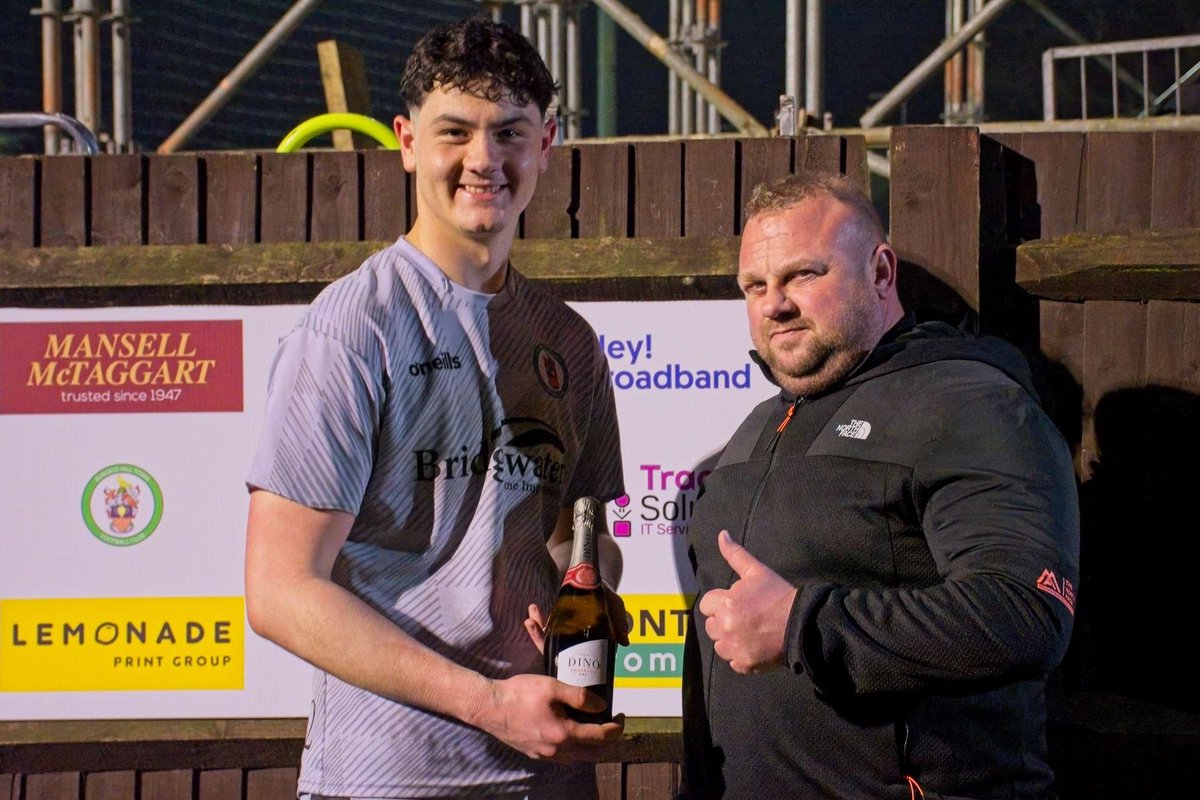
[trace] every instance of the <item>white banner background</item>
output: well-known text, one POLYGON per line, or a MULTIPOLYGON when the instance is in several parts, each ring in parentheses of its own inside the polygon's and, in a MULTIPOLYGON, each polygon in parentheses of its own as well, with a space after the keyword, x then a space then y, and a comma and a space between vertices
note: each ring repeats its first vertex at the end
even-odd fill
MULTIPOLYGON (((242 596, 242 563, 247 500, 244 478, 258 434, 269 365, 278 341, 303 310, 300 306, 190 306, 53 310, 0 308, 0 322, 86 322, 190 320, 243 320, 244 411, 240 413, 0 414, 0 464, 7 503, 0 521, 0 599, 242 596), (89 532, 79 509, 83 488, 97 471, 118 462, 136 465, 151 474, 162 489, 164 512, 158 529, 146 540, 129 548, 105 545, 89 532)), ((720 448, 749 410, 775 390, 748 359, 749 339, 741 301, 573 303, 602 337, 618 387, 616 393, 629 502, 623 509, 609 503, 609 522, 629 521, 630 535, 618 538, 625 559, 622 595, 669 595, 693 592, 686 556, 686 513, 677 509, 696 495, 689 471, 720 448), (723 389, 627 388, 643 370, 650 378, 674 364, 693 375, 718 370, 749 377, 749 388, 723 389)), ((0 720, 268 717, 304 717, 308 711, 311 671, 307 665, 246 629, 245 687, 237 691, 0 692, 0 720)), ((675 716, 680 710, 678 680, 665 687, 618 688, 613 707, 631 716, 675 716)), ((11 643, 0 640, 0 659, 11 643)))

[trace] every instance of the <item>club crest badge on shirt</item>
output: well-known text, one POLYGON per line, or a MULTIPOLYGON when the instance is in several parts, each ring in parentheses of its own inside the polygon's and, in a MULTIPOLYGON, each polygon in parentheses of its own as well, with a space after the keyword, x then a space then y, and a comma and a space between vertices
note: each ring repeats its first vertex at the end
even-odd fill
POLYGON ((562 397, 566 392, 568 384, 568 376, 565 362, 560 355, 544 345, 539 345, 535 348, 534 355, 535 369, 542 387, 553 397, 562 397))

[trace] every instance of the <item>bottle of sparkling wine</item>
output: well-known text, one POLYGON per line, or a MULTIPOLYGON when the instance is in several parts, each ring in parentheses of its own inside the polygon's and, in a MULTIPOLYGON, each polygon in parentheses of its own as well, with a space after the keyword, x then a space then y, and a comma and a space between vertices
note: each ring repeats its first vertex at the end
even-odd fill
POLYGON ((606 701, 606 709, 597 713, 585 713, 569 707, 566 714, 577 721, 597 723, 610 721, 617 641, 604 596, 598 560, 597 529, 603 522, 603 506, 595 497, 580 497, 573 507, 574 542, 570 564, 547 621, 544 652, 546 674, 570 685, 586 687, 606 701))

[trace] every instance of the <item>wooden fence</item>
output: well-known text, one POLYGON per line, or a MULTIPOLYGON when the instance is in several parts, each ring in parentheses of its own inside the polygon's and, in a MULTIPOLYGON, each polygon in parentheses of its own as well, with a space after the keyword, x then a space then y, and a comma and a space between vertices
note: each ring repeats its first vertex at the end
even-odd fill
MULTIPOLYGON (((1032 359, 1044 401, 1076 452, 1084 522, 1079 614, 1071 653, 1052 685, 1051 750, 1063 798, 1179 797, 1194 793, 1189 767, 1200 750, 1200 693, 1190 665, 1190 620, 1200 609, 1188 585, 1199 546, 1187 502, 1200 477, 1195 454, 1200 435, 1200 132, 979 134, 973 127, 894 128, 891 141, 890 236, 902 261, 901 286, 908 305, 1015 341, 1032 359)), ((316 152, 0 158, 0 305, 68 306, 194 303, 297 302, 358 264, 367 250, 402 233, 411 217, 411 191, 394 152, 316 152)), ((534 202, 525 214, 513 260, 533 279, 551 284, 569 299, 731 297, 742 206, 751 187, 765 179, 810 167, 839 170, 868 185, 864 144, 858 137, 813 136, 800 138, 675 140, 582 144, 556 149, 534 202)), ((271 798, 292 796, 302 721, 188 721, 177 723, 0 723, 0 798, 271 798)), ((678 720, 635 720, 625 742, 598 769, 605 800, 671 798, 678 784, 678 720)))

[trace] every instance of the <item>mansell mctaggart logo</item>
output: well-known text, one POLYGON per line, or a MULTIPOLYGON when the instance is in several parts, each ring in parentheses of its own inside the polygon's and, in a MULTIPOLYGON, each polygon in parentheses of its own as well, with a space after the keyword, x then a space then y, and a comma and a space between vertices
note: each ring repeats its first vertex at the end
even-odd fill
POLYGON ((81 504, 84 522, 95 537, 106 544, 122 547, 138 544, 148 538, 157 528, 163 514, 163 497, 159 485, 149 473, 139 467, 128 464, 116 464, 99 471, 89 480, 84 490, 81 504))
POLYGON ((135 413, 164 412, 243 411, 243 369, 242 322, 238 320, 181 320, 163 321, 60 323, 0 323, 0 414, 135 413))
POLYGON ((0 692, 188 690, 243 689, 244 679, 244 603, 242 597, 182 597, 174 598, 0 599, 0 692))

